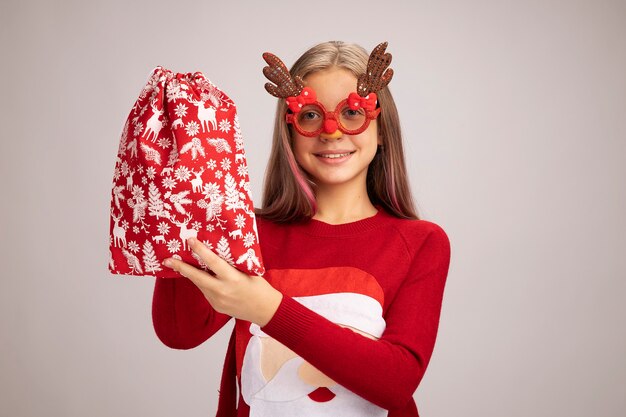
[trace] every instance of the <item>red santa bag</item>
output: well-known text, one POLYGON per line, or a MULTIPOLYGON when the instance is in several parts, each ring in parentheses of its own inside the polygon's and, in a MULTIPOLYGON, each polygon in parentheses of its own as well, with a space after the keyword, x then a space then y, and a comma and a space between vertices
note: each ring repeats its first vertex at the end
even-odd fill
POLYGON ((122 132, 113 177, 110 211, 110 252, 109 271, 114 274, 174 278, 183 276, 161 264, 166 257, 174 257, 200 268, 207 269, 201 259, 191 251, 186 242, 188 238, 195 237, 232 265, 249 274, 263 275, 264 271, 259 245, 243 142, 235 105, 227 95, 213 84, 201 73, 175 73, 158 65, 152 72, 128 116, 122 132))

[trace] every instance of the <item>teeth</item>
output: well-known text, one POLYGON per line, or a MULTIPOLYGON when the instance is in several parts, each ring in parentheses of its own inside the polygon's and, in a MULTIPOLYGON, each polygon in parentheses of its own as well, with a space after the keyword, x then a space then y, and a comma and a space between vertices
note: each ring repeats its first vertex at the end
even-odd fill
POLYGON ((350 153, 337 154, 333 154, 317 155, 324 158, 326 158, 332 159, 344 157, 349 155, 352 153, 348 152, 350 153))

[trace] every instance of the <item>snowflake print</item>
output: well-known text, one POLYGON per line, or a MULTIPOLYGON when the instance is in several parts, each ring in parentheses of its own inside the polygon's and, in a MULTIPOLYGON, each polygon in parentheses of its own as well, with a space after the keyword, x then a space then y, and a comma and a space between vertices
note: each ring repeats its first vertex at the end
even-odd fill
POLYGON ((191 176, 190 170, 185 166, 181 166, 175 170, 175 178, 182 182, 183 181, 187 181, 191 176))
POLYGON ((156 169, 155 168, 151 166, 146 171, 146 176, 151 180, 153 180, 156 173, 156 169))
POLYGON ((141 165, 138 167, 138 171, 141 175, 143 173, 144 169, 143 165, 141 165))
POLYGON ((136 253, 140 250, 140 248, 138 244, 134 241, 129 241, 128 246, 128 248, 131 252, 136 253))
POLYGON ((170 100, 174 100, 179 97, 180 89, 180 84, 177 80, 173 80, 167 84, 166 90, 167 98, 170 100))
POLYGON ((198 221, 194 221, 196 222, 193 222, 192 227, 194 229, 197 231, 199 231, 201 229, 202 225, 202 223, 198 221))
POLYGON ((114 172, 114 179, 116 182, 119 178, 121 173, 120 174, 120 169, 117 167, 115 167, 114 172))
POLYGON ((136 234, 138 234, 140 231, 139 227, 137 226, 133 226, 133 232, 136 234))
POLYGON ((214 170, 216 167, 216 161, 212 159, 210 159, 206 164, 209 169, 214 170))
POLYGON ((244 227, 246 222, 245 216, 243 214, 239 213, 236 217, 235 220, 236 227, 240 229, 244 227))
POLYGON ((228 158, 224 158, 221 162, 221 164, 220 164, 223 170, 226 171, 230 170, 231 162, 228 158))
POLYGON ((138 185, 133 185, 132 194, 132 198, 138 200, 138 201, 142 201, 145 200, 145 199, 142 188, 138 185))
POLYGON ((178 252, 180 250, 181 246, 181 244, 179 240, 177 239, 171 239, 171 240, 167 242, 167 247, 169 251, 169 252, 173 254, 178 252))
POLYGON ((163 187, 168 189, 171 190, 175 187, 177 183, 173 178, 169 177, 164 177, 162 181, 162 183, 163 187))
POLYGON ((218 184, 216 183, 205 183, 203 189, 203 194, 208 197, 214 194, 218 194, 220 193, 220 189, 218 184))
POLYGON ((141 134, 143 130, 143 125, 140 121, 135 127, 133 132, 133 136, 137 136, 141 134))
POLYGON ((210 241, 206 240, 202 241, 202 242, 208 249, 213 250, 214 250, 213 245, 210 241))
POLYGON ((129 226, 129 224, 127 220, 123 220, 121 226, 126 230, 128 230, 129 226))
POLYGON ((121 171, 123 176, 128 176, 129 171, 129 167, 127 161, 124 161, 121 166, 121 171))
POLYGON ((176 116, 180 117, 181 118, 187 115, 187 107, 185 104, 181 103, 180 103, 176 106, 175 111, 176 116))
POLYGON ((215 172, 215 176, 217 179, 221 179, 223 175, 221 171, 217 171, 215 172))
POLYGON ((170 229, 170 225, 168 223, 164 222, 160 222, 157 227, 157 229, 161 235, 166 235, 168 234, 170 229))
POLYGON ((220 121, 219 125, 219 129, 223 132, 227 133, 230 131, 231 127, 230 121, 228 119, 224 119, 220 121))
POLYGON ((143 185, 144 183, 144 186, 147 182, 149 180, 145 177, 142 177, 141 181, 143 185))
POLYGON ((243 164, 239 164, 241 165, 238 165, 237 170, 238 176, 243 177, 247 176, 248 174, 248 169, 247 165, 243 164))
POLYGON ((157 143, 159 144, 157 145, 163 149, 166 149, 170 147, 171 143, 169 138, 160 138, 157 143))
POLYGON ((199 125, 196 121, 191 121, 185 126, 185 130, 188 136, 192 137, 197 135, 199 131, 199 125))
POLYGON ((209 224, 206 227, 207 231, 212 232, 216 229, 215 228, 213 225, 209 224))
POLYGON ((252 246, 255 243, 256 239, 255 234, 251 232, 247 232, 243 239, 243 243, 246 248, 248 248, 252 246))

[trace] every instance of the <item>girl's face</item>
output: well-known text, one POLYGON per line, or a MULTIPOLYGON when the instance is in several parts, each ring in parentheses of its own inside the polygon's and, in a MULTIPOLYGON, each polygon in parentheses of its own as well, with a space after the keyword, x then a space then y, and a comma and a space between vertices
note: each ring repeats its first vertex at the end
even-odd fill
MULTIPOLYGON (((293 142, 293 151, 296 160, 319 187, 326 186, 346 185, 364 188, 366 183, 367 170, 377 151, 377 145, 381 143, 379 138, 376 120, 372 120, 367 129, 358 135, 349 135, 342 133, 336 140, 323 133, 313 137, 307 137, 299 134, 296 130, 292 128, 293 142)), ((327 109, 333 109, 351 93, 356 91, 357 79, 351 72, 342 68, 331 68, 310 74, 304 79, 306 86, 311 87, 317 95, 317 99, 327 109)))

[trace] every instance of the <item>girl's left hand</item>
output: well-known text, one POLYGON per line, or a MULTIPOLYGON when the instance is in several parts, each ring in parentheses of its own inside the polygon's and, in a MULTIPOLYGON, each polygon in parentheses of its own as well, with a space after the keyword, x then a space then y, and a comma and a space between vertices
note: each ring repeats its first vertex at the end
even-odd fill
POLYGON ((192 281, 202 292, 213 308, 219 312, 236 318, 254 323, 262 327, 266 325, 273 316, 282 300, 282 293, 275 289, 261 276, 250 276, 238 270, 229 264, 196 239, 190 238, 187 242, 194 253, 198 255, 215 276, 175 258, 168 258, 164 261, 164 265, 173 269, 192 281))

